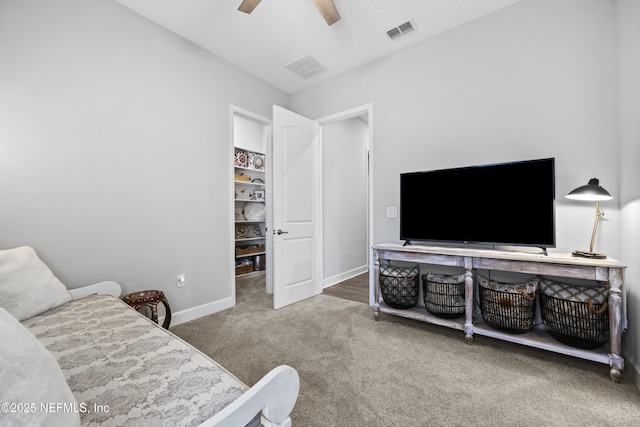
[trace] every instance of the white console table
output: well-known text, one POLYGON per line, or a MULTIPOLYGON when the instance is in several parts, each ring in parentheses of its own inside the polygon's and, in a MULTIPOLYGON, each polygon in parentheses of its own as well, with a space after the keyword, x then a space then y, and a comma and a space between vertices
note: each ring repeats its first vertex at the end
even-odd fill
POLYGON ((624 315, 622 294, 623 278, 625 266, 613 259, 591 259, 574 257, 569 254, 550 253, 549 255, 484 249, 407 245, 390 243, 374 245, 373 249, 374 263, 374 299, 373 306, 375 319, 379 320, 381 312, 417 320, 465 331, 465 342, 472 344, 474 334, 486 336, 610 365, 610 375, 613 381, 620 382, 625 361, 621 356, 621 339, 624 315), (511 334, 499 331, 487 325, 479 314, 474 314, 474 273, 477 269, 497 271, 514 272, 593 280, 609 286, 608 303, 609 307, 610 337, 609 344, 594 350, 585 350, 569 346, 557 341, 546 332, 543 325, 537 325, 529 332, 522 334, 511 334), (421 306, 409 309, 396 309, 387 305, 381 297, 379 276, 381 260, 399 261, 446 266, 461 267, 465 269, 465 294, 466 310, 464 319, 446 319, 434 316, 421 306))

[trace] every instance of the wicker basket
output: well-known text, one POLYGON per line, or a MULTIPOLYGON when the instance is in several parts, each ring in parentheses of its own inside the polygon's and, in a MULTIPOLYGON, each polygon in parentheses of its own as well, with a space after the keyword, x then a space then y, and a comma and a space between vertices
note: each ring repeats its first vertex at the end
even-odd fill
POLYGON ((235 248, 236 254, 236 256, 248 255, 250 252, 249 246, 238 246, 235 248))
POLYGON ((488 325, 500 331, 517 334, 525 333, 531 329, 535 323, 536 293, 537 279, 533 279, 525 284, 503 284, 496 282, 490 282, 483 278, 479 278, 479 291, 480 307, 483 318, 488 325))
POLYGON ((235 270, 235 275, 237 275, 246 274, 251 272, 254 271, 254 264, 252 260, 246 259, 241 259, 236 261, 235 270))
POLYGON ((422 276, 423 301, 427 310, 431 313, 438 317, 451 319, 460 317, 465 314, 465 278, 464 274, 451 276, 446 276, 429 273, 422 276))
POLYGON ((380 267, 380 273, 379 277, 381 293, 384 300, 390 307, 401 309, 411 308, 417 304, 419 292, 419 265, 410 268, 402 267, 395 267, 389 265, 380 267))
POLYGON ((250 245, 247 245, 243 246, 238 246, 234 249, 236 249, 236 256, 250 255, 251 254, 263 252, 265 251, 265 249, 264 245, 256 245, 248 246, 250 245))
POLYGON ((585 349, 595 349, 609 341, 609 311, 606 302, 599 304, 590 301, 586 303, 557 298, 540 293, 541 315, 545 328, 549 334, 557 340, 570 346, 585 349))

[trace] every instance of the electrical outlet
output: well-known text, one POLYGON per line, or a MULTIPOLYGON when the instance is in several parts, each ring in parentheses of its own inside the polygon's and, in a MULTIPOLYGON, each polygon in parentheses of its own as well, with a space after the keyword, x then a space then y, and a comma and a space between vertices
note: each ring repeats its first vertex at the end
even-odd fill
POLYGON ((177 287, 184 287, 186 284, 186 275, 184 274, 178 274, 177 277, 176 283, 177 287))
POLYGON ((392 218, 393 217, 397 217, 397 207, 386 207, 386 217, 392 218))

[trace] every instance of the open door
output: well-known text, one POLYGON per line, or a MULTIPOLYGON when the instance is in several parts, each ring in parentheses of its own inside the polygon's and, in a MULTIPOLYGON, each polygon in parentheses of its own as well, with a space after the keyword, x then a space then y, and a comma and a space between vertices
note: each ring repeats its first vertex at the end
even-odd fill
POLYGON ((273 274, 274 310, 321 293, 320 292, 319 202, 320 198, 319 152, 319 123, 274 105, 273 109, 272 174, 272 192, 273 274))

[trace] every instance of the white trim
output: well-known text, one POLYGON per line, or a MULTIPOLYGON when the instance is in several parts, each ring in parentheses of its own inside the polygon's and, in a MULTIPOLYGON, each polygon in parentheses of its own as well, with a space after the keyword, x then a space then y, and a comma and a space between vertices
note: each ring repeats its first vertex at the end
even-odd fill
POLYGON ((623 353, 624 358, 625 362, 625 375, 628 371, 631 376, 631 382, 634 383, 637 389, 640 390, 640 369, 636 365, 632 363, 630 358, 627 355, 623 353))
MULTIPOLYGON (((230 104, 229 115, 229 152, 227 158, 228 170, 227 174, 229 182, 228 194, 231 199, 228 220, 228 229, 230 246, 229 251, 228 274, 231 280, 229 281, 230 285, 231 305, 233 308, 236 304, 235 298, 236 294, 235 263, 236 259, 235 254, 235 201, 233 196, 235 191, 234 172, 234 155, 235 151, 234 140, 234 119, 237 112, 241 112, 239 108, 230 104)), ((181 323, 180 319, 176 319, 173 323, 177 325, 181 323)))
POLYGON ((271 201, 273 193, 273 146, 272 142, 273 134, 273 126, 270 120, 269 124, 265 124, 265 145, 265 153, 267 157, 265 164, 267 168, 265 178, 266 181, 265 186, 266 193, 268 197, 265 204, 266 208, 266 257, 265 274, 266 290, 267 294, 273 295, 274 291, 273 278, 273 209, 271 201))
POLYGON ((373 103, 369 103, 361 106, 356 107, 337 113, 317 119, 316 120, 321 126, 332 123, 336 121, 348 119, 360 116, 365 113, 368 113, 369 124, 371 128, 371 122, 373 107, 373 103))
POLYGON ((346 272, 341 273, 333 276, 329 278, 325 278, 323 281, 323 290, 329 287, 367 272, 369 266, 365 265, 360 267, 359 267, 346 272))
MULTIPOLYGON (((235 306, 235 291, 234 296, 204 304, 184 310, 172 313, 172 319, 171 326, 175 326, 193 320, 231 308, 235 306)), ((163 323, 163 319, 159 318, 157 323, 161 324, 163 323)))

